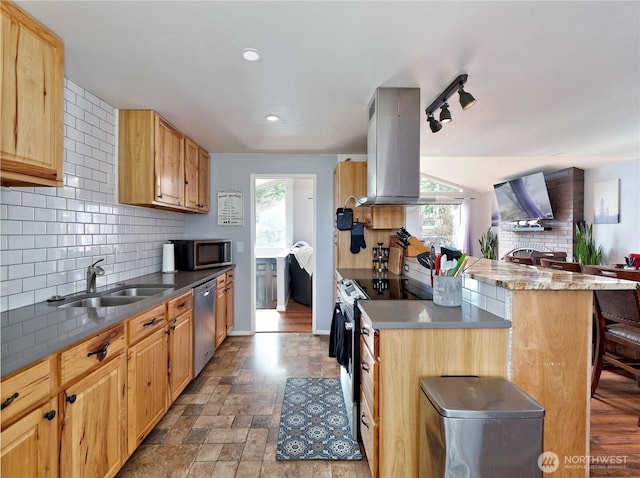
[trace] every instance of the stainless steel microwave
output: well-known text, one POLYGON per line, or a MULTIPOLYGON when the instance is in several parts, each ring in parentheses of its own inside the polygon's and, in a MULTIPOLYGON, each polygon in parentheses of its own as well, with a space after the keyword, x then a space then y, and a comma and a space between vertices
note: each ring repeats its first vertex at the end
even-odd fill
POLYGON ((228 239, 198 239, 196 240, 176 240, 170 241, 174 244, 175 264, 177 270, 194 270, 218 267, 232 264, 232 242, 228 239))

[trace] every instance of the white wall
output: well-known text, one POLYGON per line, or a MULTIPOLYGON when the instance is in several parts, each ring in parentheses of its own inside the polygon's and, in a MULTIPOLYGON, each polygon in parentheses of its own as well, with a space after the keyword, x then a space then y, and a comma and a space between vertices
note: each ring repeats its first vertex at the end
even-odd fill
POLYGON ((64 99, 64 187, 2 187, 0 199, 0 252, 1 310, 5 311, 43 301, 55 294, 66 295, 84 290, 86 281, 85 271, 87 266, 101 258, 106 259, 101 264, 107 275, 97 278, 98 287, 158 271, 161 267, 162 242, 184 236, 184 214, 118 204, 116 197, 117 110, 102 100, 65 78, 64 99))
POLYGON ((251 251, 251 174, 275 175, 316 174, 315 217, 316 244, 314 244, 315 254, 313 309, 316 320, 313 332, 328 333, 332 319, 333 301, 333 172, 337 159, 337 155, 283 154, 211 154, 211 212, 205 216, 192 216, 185 218, 187 237, 231 238, 234 243, 234 260, 236 264, 235 283, 235 333, 242 334, 251 333, 251 321, 255 300, 250 294, 255 279, 252 274, 251 251), (217 207, 216 199, 218 190, 235 190, 242 191, 244 195, 244 226, 218 226, 216 213, 217 207), (243 244, 243 252, 238 252, 238 242, 243 244))
POLYGON ((624 257, 631 253, 640 253, 640 160, 615 163, 599 168, 585 171, 585 221, 592 225, 594 216, 594 204, 593 190, 596 182, 614 179, 620 179, 620 224, 593 224, 594 237, 597 244, 602 245, 604 252, 604 263, 624 263, 624 257))
POLYGON ((314 234, 313 225, 313 206, 314 202, 313 181, 310 179, 295 179, 293 183, 294 187, 293 216, 293 243, 300 241, 304 241, 313 246, 314 234))

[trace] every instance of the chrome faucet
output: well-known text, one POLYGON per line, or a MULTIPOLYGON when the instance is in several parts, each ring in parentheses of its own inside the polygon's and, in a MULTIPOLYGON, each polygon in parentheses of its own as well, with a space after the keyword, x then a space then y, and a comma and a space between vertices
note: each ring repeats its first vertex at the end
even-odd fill
POLYGON ((96 277, 105 275, 105 272, 103 268, 99 266, 96 266, 96 264, 104 260, 104 259, 100 259, 91 265, 87 267, 86 276, 86 293, 96 293, 96 277))

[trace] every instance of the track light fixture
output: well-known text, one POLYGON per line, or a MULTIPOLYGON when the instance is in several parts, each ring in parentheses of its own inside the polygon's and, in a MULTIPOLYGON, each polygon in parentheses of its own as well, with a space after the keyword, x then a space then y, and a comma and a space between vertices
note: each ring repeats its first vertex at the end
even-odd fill
POLYGON ((468 78, 468 74, 462 74, 457 77, 425 110, 431 131, 435 133, 441 129, 442 125, 452 121, 451 113, 449 110, 447 101, 454 92, 458 92, 461 106, 464 111, 476 103, 476 99, 469 93, 464 90, 464 85, 468 78), (441 109, 439 117, 439 121, 435 121, 434 114, 439 107, 441 109))
POLYGON ((442 124, 434 118, 432 114, 429 114, 427 120, 428 120, 431 131, 434 133, 438 132, 442 127, 442 124))

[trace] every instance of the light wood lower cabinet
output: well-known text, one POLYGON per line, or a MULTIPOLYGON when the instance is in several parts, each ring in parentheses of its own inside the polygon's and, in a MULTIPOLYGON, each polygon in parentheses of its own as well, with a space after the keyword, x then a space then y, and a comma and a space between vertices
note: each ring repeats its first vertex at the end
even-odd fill
POLYGON ((234 326, 234 275, 233 271, 228 271, 227 273, 218 277, 216 287, 216 306, 215 304, 216 316, 215 332, 216 338, 216 348, 220 345, 229 334, 234 326))
POLYGON ((193 366, 192 353, 193 349, 192 340, 192 314, 190 310, 170 320, 167 326, 168 340, 168 389, 170 400, 169 405, 173 403, 192 379, 193 371, 193 366))
POLYGON ((128 391, 128 454, 132 453, 156 424, 160 421, 167 408, 167 343, 164 322, 152 334, 129 348, 128 361, 127 387, 128 391))
POLYGON ((81 380, 68 388, 60 395, 63 408, 62 430, 60 452, 60 477, 114 477, 126 459, 126 355, 122 353, 81 380))
POLYGON ((2 445, 0 469, 2 478, 26 477, 35 478, 46 478, 58 476, 58 415, 57 396, 42 405, 37 407, 15 423, 2 431, 0 441, 2 445))

